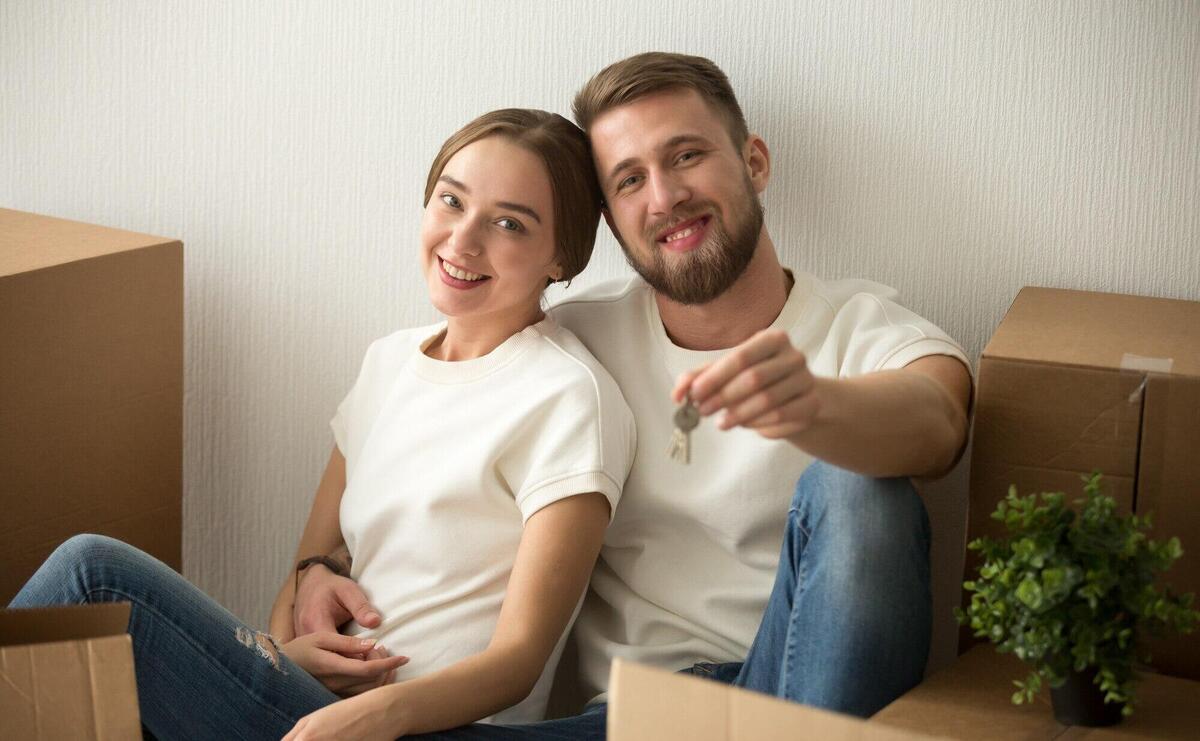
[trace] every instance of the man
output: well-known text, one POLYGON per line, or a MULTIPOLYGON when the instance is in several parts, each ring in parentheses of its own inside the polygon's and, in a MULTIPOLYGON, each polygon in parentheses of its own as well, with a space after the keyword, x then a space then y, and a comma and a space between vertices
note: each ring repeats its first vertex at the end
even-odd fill
MULTIPOLYGON (((584 715, 511 729, 478 725, 432 736, 451 738, 603 738, 608 667, 615 656, 698 674, 813 705, 867 717, 920 680, 929 646, 928 527, 925 511, 906 477, 936 475, 951 468, 965 444, 970 380, 964 353, 942 331, 893 302, 891 289, 865 281, 826 282, 781 268, 758 199, 770 180, 770 155, 764 140, 749 132, 726 76, 706 58, 650 52, 623 60, 598 73, 575 97, 575 115, 592 142, 608 223, 640 278, 596 289, 556 307, 555 316, 578 335, 619 382, 637 420, 638 452, 575 629, 584 684, 594 700, 584 715), (686 438, 690 465, 667 457, 676 406, 689 398, 704 419, 686 438)), ((296 606, 297 633, 329 628, 353 617, 370 626, 379 621, 354 583, 317 565, 305 571, 296 606)))

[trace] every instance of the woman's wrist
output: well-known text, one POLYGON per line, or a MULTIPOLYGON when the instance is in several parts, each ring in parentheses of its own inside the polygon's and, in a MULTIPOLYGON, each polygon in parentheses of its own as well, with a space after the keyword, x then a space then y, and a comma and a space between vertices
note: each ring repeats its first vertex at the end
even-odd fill
POLYGON ((369 691, 379 695, 383 706, 388 729, 398 737, 411 734, 415 724, 412 715, 412 703, 407 701, 407 692, 404 683, 391 683, 369 691))

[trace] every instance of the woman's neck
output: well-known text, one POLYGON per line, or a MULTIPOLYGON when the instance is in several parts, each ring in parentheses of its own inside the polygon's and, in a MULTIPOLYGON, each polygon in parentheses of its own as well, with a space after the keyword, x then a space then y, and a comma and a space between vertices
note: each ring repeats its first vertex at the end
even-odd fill
POLYGON ((509 337, 542 320, 545 315, 537 305, 532 313, 524 313, 499 321, 496 316, 478 317, 448 317, 446 330, 423 351, 429 358, 451 362, 469 360, 485 356, 505 342, 509 337))

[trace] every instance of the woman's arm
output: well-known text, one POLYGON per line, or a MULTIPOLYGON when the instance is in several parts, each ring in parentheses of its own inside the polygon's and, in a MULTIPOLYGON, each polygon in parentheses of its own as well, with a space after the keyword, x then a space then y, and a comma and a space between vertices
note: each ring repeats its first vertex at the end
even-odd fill
POLYGON ((452 728, 483 718, 522 701, 533 689, 583 593, 602 544, 610 513, 609 502, 601 493, 576 495, 550 504, 531 516, 525 526, 495 631, 487 649, 436 672, 369 691, 353 699, 336 703, 302 719, 286 738, 321 738, 325 729, 354 729, 353 737, 371 737, 377 734, 382 738, 452 728))
POLYGON ((295 594, 296 575, 294 569, 296 563, 308 556, 328 554, 343 545, 339 516, 340 501, 346 485, 345 459, 335 444, 321 479, 297 550, 272 608, 268 630, 280 643, 289 641, 296 637, 293 622, 293 606, 295 594))

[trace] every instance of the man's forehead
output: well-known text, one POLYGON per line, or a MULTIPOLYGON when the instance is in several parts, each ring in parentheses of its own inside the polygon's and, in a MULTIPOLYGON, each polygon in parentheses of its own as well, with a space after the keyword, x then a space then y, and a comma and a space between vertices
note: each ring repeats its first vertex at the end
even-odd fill
POLYGON ((630 102, 606 111, 595 119, 589 133, 597 159, 604 162, 652 153, 656 150, 669 147, 683 139, 718 141, 724 129, 720 114, 704 101, 697 91, 690 89, 670 89, 642 96, 630 102))

